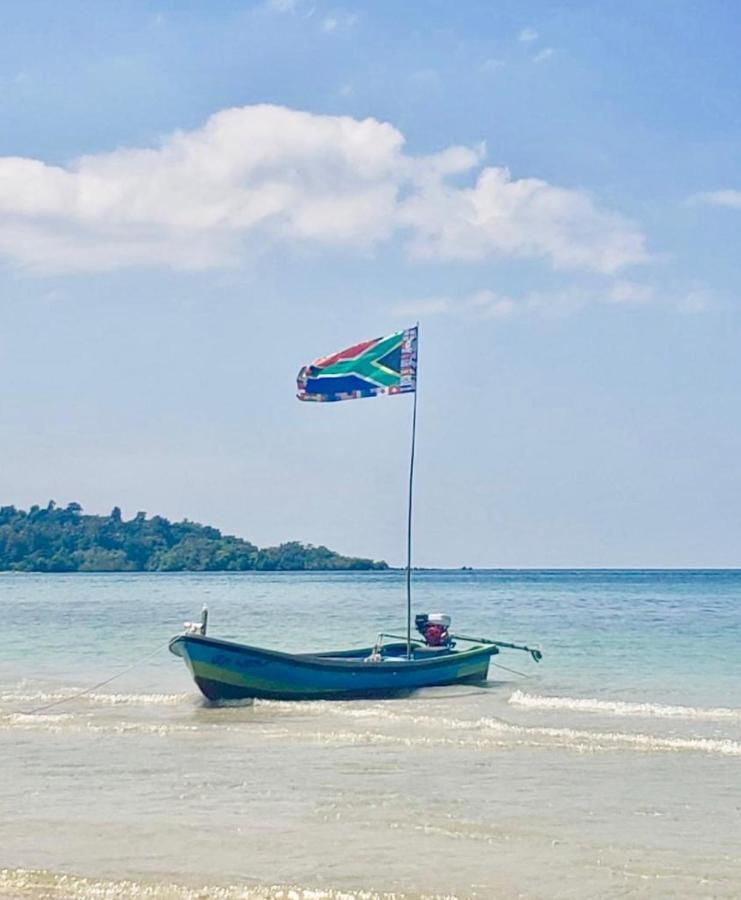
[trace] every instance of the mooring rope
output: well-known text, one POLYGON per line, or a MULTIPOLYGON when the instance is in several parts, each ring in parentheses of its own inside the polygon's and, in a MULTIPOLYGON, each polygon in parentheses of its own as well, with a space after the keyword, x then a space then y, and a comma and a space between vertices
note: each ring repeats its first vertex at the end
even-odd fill
POLYGON ((503 665, 502 664, 491 661, 491 665, 516 675, 529 679, 535 678, 536 676, 532 674, 528 674, 503 665))
POLYGON ((30 710, 19 710, 18 712, 23 715, 33 715, 73 700, 91 693, 97 689, 102 687, 110 683, 128 673, 159 653, 170 644, 170 639, 163 644, 159 644, 156 648, 127 667, 119 672, 97 683, 86 688, 46 704, 34 708, 30 710))

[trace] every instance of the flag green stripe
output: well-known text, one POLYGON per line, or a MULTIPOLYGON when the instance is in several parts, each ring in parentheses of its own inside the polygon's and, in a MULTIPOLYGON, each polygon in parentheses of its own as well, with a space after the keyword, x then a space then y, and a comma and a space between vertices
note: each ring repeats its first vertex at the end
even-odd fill
POLYGON ((403 332, 389 336, 359 357, 349 360, 342 360, 321 370, 319 377, 328 377, 355 374, 371 380, 386 387, 396 385, 399 381, 399 375, 384 369, 376 364, 378 360, 382 358, 402 342, 403 332))

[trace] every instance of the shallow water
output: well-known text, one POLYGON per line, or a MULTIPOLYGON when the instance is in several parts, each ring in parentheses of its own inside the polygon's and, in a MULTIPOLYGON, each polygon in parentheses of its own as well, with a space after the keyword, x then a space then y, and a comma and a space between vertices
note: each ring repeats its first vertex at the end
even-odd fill
POLYGON ((275 703, 210 707, 202 703, 181 660, 168 654, 163 645, 207 601, 212 635, 298 651, 370 644, 378 630, 402 627, 403 585, 400 573, 317 574, 0 576, 4 637, 0 666, 0 897, 337 898, 420 896, 557 898, 630 897, 741 897, 741 572, 554 572, 418 573, 416 608, 450 612, 457 630, 542 644, 546 659, 537 667, 525 654, 505 653, 495 659, 522 674, 492 667, 488 686, 431 689, 394 701, 275 703), (121 677, 82 696, 30 714, 120 672, 121 677))

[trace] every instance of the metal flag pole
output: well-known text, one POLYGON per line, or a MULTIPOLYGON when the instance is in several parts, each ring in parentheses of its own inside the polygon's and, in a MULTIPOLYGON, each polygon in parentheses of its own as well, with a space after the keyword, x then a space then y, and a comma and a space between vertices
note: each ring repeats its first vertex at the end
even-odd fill
POLYGON ((412 659, 411 638, 411 619, 412 615, 411 590, 412 544, 413 498, 413 484, 416 434, 417 404, 418 345, 419 339, 419 323, 416 323, 415 328, 416 332, 415 363, 415 383, 412 419, 412 431, 409 476, 407 534, 406 594, 407 616, 407 659, 412 659))

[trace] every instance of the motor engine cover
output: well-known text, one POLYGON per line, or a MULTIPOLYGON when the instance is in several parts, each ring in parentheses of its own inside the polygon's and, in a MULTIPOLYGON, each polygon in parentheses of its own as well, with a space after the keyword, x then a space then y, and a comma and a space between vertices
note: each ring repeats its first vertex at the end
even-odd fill
POLYGON ((416 615, 415 620, 415 626, 424 639, 426 644, 431 647, 445 647, 451 645, 451 639, 448 631, 451 621, 450 616, 440 613, 428 614, 424 613, 416 615))

